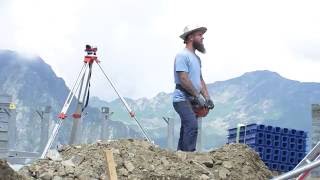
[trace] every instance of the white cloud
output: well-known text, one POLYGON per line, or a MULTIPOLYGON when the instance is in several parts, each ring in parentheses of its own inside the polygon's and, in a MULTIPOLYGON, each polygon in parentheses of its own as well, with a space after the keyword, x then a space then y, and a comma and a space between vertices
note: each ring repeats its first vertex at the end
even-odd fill
MULTIPOLYGON (((202 56, 204 78, 209 82, 231 78, 252 70, 265 69, 275 71, 288 78, 303 81, 320 81, 313 75, 318 73, 319 61, 314 61, 319 57, 316 48, 320 41, 320 13, 318 9, 320 2, 316 1, 275 0, 265 1, 248 0, 242 1, 179 0, 171 1, 167 0, 155 1, 140 0, 136 1, 124 0, 115 1, 83 0, 74 1, 56 0, 10 0, 0 2, 0 19, 5 28, 0 28, 0 48, 22 51, 39 54, 45 61, 51 65, 58 75, 64 78, 70 87, 80 69, 86 43, 91 43, 98 46, 98 52, 103 67, 119 89, 122 95, 136 98, 145 96, 150 97, 161 91, 170 92, 174 86, 172 77, 173 59, 178 50, 183 49, 183 43, 178 37, 185 25, 194 23, 206 25, 209 29, 205 36, 205 43, 208 53, 202 56)), ((95 66, 91 93, 107 99, 116 98, 115 94, 95 66)))

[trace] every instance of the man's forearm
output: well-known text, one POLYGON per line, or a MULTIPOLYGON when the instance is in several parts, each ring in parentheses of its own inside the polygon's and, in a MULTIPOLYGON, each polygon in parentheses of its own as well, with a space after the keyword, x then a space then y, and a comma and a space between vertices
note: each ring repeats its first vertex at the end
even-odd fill
POLYGON ((199 95, 197 91, 194 87, 192 83, 189 79, 181 79, 181 86, 189 93, 193 96, 197 96, 199 95))
POLYGON ((200 92, 206 100, 210 99, 210 95, 209 95, 207 87, 203 79, 201 80, 202 88, 200 92))

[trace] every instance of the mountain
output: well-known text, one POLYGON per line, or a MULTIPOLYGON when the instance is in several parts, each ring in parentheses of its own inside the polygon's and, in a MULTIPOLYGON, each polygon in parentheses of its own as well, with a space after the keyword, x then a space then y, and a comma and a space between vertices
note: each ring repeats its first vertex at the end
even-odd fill
MULTIPOLYGON (((255 123, 298 129, 310 132, 311 128, 311 104, 319 103, 320 95, 320 83, 302 82, 287 79, 275 72, 263 70, 245 73, 241 76, 231 79, 208 84, 208 90, 215 104, 215 109, 210 112, 208 116, 202 119, 203 135, 203 146, 205 150, 213 149, 226 143, 228 130, 240 123, 246 124, 255 123)), ((28 142, 40 133, 33 130, 39 126, 39 119, 35 118, 35 110, 39 107, 50 105, 54 111, 52 117, 60 111, 68 92, 63 79, 57 77, 49 66, 39 57, 29 60, 12 51, 0 51, 0 94, 4 93, 11 94, 18 105, 18 127, 20 138, 18 142, 29 148, 28 142)), ((125 98, 130 106, 136 113, 137 119, 153 141, 163 147, 166 147, 167 126, 162 117, 174 118, 175 124, 175 139, 177 143, 180 125, 180 120, 172 106, 171 93, 161 92, 151 99, 145 98, 135 99, 125 98)), ((91 142, 99 138, 101 119, 100 107, 104 106, 109 107, 112 113, 108 127, 108 137, 112 138, 127 137, 141 137, 141 133, 135 121, 131 119, 119 99, 109 102, 102 100, 97 97, 91 97, 84 124, 84 142, 91 142)), ((67 143, 71 127, 71 121, 66 121, 58 138, 59 143, 67 143)), ((36 142, 30 144, 35 146, 36 142)))
MULTIPOLYGON (((320 99, 320 83, 315 83, 301 82, 287 79, 274 72, 264 70, 260 71, 255 71, 246 73, 239 77, 223 81, 216 82, 208 85, 209 92, 215 104, 215 109, 209 113, 207 117, 203 118, 203 145, 205 149, 210 149, 226 144, 228 129, 233 128, 239 123, 247 124, 254 123, 259 123, 268 125, 284 127, 307 131, 310 133, 312 117, 311 116, 311 104, 319 103, 320 99)), ((180 124, 179 119, 172 106, 171 98, 172 94, 163 92, 150 99, 143 98, 135 100, 129 99, 131 106, 135 108, 137 116, 141 121, 143 126, 147 128, 152 138, 157 139, 159 144, 165 146, 166 132, 166 125, 161 117, 170 117, 175 119, 175 141, 178 137, 180 124)), ((120 102, 117 98, 117 100, 107 103, 111 110, 115 112, 113 119, 123 118, 123 116, 120 102)))
MULTIPOLYGON (((0 50, 0 94, 7 94, 12 96, 13 100, 17 107, 17 148, 20 150, 34 151, 39 149, 40 133, 40 119, 36 112, 38 110, 43 110, 45 106, 51 106, 52 112, 50 118, 50 133, 59 112, 60 112, 69 91, 63 79, 56 76, 52 68, 39 57, 27 57, 16 52, 5 50, 0 50)), ((100 110, 96 108, 88 107, 85 111, 87 114, 84 119, 83 126, 83 142, 90 142, 99 138, 100 134, 101 115, 100 110)), ((110 121, 107 125, 109 136, 115 138, 137 137, 142 136, 139 134, 126 125, 120 122, 110 121)), ((63 125, 56 140, 56 143, 67 143, 69 138, 72 124, 72 119, 65 119, 63 125)), ((75 110, 75 102, 73 102, 67 114, 72 114, 75 110)))

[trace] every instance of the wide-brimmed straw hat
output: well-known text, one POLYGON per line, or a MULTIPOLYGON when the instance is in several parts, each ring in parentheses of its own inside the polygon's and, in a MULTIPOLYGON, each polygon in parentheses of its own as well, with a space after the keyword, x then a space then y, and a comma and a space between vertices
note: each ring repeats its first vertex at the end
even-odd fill
POLYGON ((202 31, 204 34, 207 30, 207 29, 206 27, 193 25, 194 26, 186 26, 183 31, 183 33, 184 34, 180 35, 180 39, 181 37, 184 41, 188 35, 194 32, 198 31, 202 31))

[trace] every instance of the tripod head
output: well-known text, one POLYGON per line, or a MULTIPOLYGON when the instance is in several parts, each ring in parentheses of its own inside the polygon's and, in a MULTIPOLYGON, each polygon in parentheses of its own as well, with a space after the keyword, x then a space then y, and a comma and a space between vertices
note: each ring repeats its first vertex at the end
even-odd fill
POLYGON ((99 62, 96 55, 97 49, 98 51, 97 47, 92 47, 92 46, 87 44, 85 47, 85 51, 87 54, 84 59, 85 64, 86 63, 90 63, 91 65, 95 60, 98 63, 99 62))
POLYGON ((98 51, 97 47, 93 47, 93 46, 87 44, 85 48, 85 52, 87 52, 87 55, 96 55, 97 49, 98 51))

